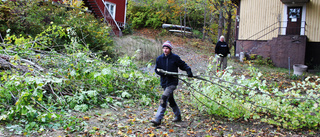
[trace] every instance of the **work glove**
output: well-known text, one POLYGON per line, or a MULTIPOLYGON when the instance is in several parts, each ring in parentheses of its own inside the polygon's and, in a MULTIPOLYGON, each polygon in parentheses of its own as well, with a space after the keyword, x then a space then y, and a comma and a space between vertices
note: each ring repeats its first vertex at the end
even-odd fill
POLYGON ((188 77, 193 77, 193 75, 191 69, 188 69, 187 71, 188 77))

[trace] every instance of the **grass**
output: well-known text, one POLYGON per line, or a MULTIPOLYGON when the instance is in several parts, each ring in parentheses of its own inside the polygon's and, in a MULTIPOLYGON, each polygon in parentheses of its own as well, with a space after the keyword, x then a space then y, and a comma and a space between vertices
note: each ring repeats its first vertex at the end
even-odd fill
POLYGON ((135 56, 136 61, 140 62, 138 63, 140 64, 144 64, 148 62, 150 62, 155 63, 155 59, 162 53, 161 46, 162 42, 157 40, 149 39, 139 36, 126 36, 124 37, 116 38, 114 39, 115 43, 115 49, 117 53, 120 57, 126 55, 131 57, 135 56))

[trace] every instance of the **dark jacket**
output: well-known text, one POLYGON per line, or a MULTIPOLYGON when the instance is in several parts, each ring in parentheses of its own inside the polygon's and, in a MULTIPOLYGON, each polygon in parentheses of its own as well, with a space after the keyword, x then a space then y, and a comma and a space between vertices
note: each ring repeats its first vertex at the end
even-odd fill
POLYGON ((215 48, 215 54, 222 54, 222 57, 225 57, 230 53, 229 48, 227 43, 225 42, 218 41, 215 48))
POLYGON ((157 69, 162 69, 166 71, 173 72, 178 72, 178 68, 180 68, 182 70, 191 72, 191 68, 183 61, 181 59, 178 55, 171 53, 167 56, 166 56, 163 54, 158 57, 157 57, 156 61, 155 72, 159 75, 161 76, 161 85, 164 89, 165 88, 171 85, 178 85, 178 77, 176 76, 168 75, 164 75, 164 74, 157 71, 157 69))

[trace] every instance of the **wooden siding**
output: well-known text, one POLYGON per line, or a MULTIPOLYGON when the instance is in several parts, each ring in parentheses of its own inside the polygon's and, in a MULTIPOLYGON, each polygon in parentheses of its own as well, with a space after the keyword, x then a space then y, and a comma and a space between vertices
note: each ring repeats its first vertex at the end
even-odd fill
POLYGON ((116 15, 115 19, 116 21, 124 23, 125 21, 125 12, 126 4, 126 0, 104 0, 115 4, 116 4, 116 13, 115 17, 116 15))
POLYGON ((309 0, 311 1, 307 4, 306 19, 306 34, 309 40, 309 42, 320 42, 320 0, 309 0))
POLYGON ((279 31, 278 26, 279 28, 279 24, 278 22, 282 15, 283 11, 283 5, 281 1, 279 0, 241 0, 240 13, 239 35, 239 40, 269 40, 273 38, 278 36, 279 31))

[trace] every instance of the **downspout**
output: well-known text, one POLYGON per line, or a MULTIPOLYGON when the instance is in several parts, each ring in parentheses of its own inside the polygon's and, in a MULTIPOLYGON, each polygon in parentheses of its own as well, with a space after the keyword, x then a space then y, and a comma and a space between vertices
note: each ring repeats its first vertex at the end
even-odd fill
POLYGON ((126 27, 126 19, 127 5, 128 5, 127 0, 125 0, 125 9, 124 22, 124 30, 126 27))

